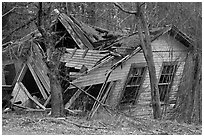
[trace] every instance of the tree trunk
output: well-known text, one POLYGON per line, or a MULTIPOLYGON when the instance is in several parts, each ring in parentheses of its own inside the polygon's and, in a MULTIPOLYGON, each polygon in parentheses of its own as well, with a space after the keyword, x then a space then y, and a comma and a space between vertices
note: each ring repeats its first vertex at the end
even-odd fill
MULTIPOLYGON (((60 56, 59 51, 56 50, 55 47, 56 40, 49 30, 46 30, 41 27, 43 18, 42 13, 42 2, 39 2, 38 20, 37 25, 39 31, 44 39, 44 42, 46 46, 47 56, 47 63, 49 76, 50 84, 51 99, 52 115, 53 116, 57 117, 65 115, 64 114, 64 106, 63 101, 61 84, 60 83, 57 76, 58 76, 58 69, 60 56)), ((48 26, 45 28, 49 28, 48 26)), ((47 24, 50 25, 52 24, 47 24)))
POLYGON ((151 89, 151 94, 153 113, 154 119, 162 118, 161 117, 161 109, 159 97, 158 81, 156 75, 156 71, 153 57, 151 44, 149 32, 147 25, 146 20, 144 16, 143 12, 139 4, 138 3, 137 9, 138 11, 136 17, 137 18, 139 23, 138 24, 138 30, 141 43, 141 44, 143 51, 147 64, 149 72, 150 81, 151 89), (145 39, 144 41, 142 30, 143 27, 145 34, 145 39))
POLYGON ((64 107, 63 103, 62 90, 61 86, 57 78, 56 73, 55 71, 52 71, 49 76, 50 80, 51 96, 51 105, 52 109, 51 107, 52 116, 58 117, 63 116, 64 112, 64 107))
POLYGON ((12 9, 11 4, 12 3, 5 2, 3 3, 2 4, 2 14, 4 14, 4 16, 2 18, 2 32, 3 30, 2 35, 3 36, 2 39, 3 37, 2 44, 3 44, 7 42, 11 41, 11 35, 7 36, 7 32, 11 31, 10 30, 10 20, 9 22, 10 13, 9 13, 5 15, 5 13, 6 13, 10 10, 12 9), (6 37, 4 40, 5 35, 6 37))
POLYGON ((171 117, 172 120, 176 119, 178 122, 193 123, 191 122, 198 124, 198 123, 202 123, 202 98, 201 71, 201 59, 199 53, 195 53, 191 52, 188 56, 186 62, 183 73, 183 77, 182 77, 180 86, 179 87, 177 95, 177 103, 175 108, 172 113, 173 113, 171 117))

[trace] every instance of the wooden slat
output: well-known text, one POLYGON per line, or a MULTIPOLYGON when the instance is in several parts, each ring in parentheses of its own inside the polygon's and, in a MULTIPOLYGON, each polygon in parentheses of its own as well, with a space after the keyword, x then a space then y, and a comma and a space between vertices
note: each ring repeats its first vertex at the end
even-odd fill
POLYGON ((70 56, 71 59, 74 55, 77 49, 76 47, 75 47, 71 54, 71 58, 70 56))
POLYGON ((33 61, 34 64, 33 67, 38 77, 47 91, 49 94, 50 92, 50 82, 48 77, 44 72, 42 69, 41 71, 36 62, 37 61, 33 61))
POLYGON ((84 49, 85 47, 81 40, 79 39, 77 35, 68 22, 64 19, 62 18, 64 17, 59 17, 60 22, 62 23, 68 32, 76 43, 81 49, 84 49))
POLYGON ((22 68, 18 76, 16 81, 18 81, 16 82, 22 81, 23 78, 27 70, 27 66, 26 63, 25 63, 22 68))
MULTIPOLYGON (((106 91, 105 92, 104 96, 99 97, 99 96, 98 94, 97 100, 101 101, 103 104, 108 95, 114 83, 115 82, 111 81, 106 91)), ((95 101, 95 102, 91 111, 89 115, 89 118, 92 118, 98 109, 100 105, 99 103, 95 101)))
POLYGON ((81 69, 81 68, 83 65, 87 67, 88 69, 92 68, 93 65, 87 64, 83 63, 85 64, 81 64, 77 62, 68 62, 68 64, 67 62, 65 66, 70 67, 75 67, 77 69, 81 69))
POLYGON ((49 95, 49 96, 43 105, 43 106, 47 107, 45 106, 50 102, 51 98, 51 95, 49 95))
POLYGON ((45 91, 38 78, 35 72, 30 64, 31 63, 27 63, 27 65, 36 83, 38 87, 39 88, 42 95, 44 99, 47 99, 48 97, 45 91))
POLYGON ((27 90, 25 86, 24 87, 23 83, 19 82, 19 84, 28 97, 35 103, 43 109, 45 110, 46 108, 35 99, 33 98, 27 90))
MULTIPOLYGON (((97 54, 105 54, 111 52, 108 50, 93 50, 89 49, 88 52, 88 53, 97 54)), ((82 53, 83 53, 85 49, 77 49, 77 52, 82 53)), ((67 52, 71 52, 75 49, 67 48, 66 48, 66 49, 67 52)))
POLYGON ((78 89, 68 102, 65 106, 65 109, 68 109, 79 96, 80 95, 82 91, 78 89))
MULTIPOLYGON (((13 104, 15 102, 20 89, 18 82, 17 82, 14 87, 13 91, 12 92, 13 99, 11 101, 13 104)), ((18 101, 18 100, 17 99, 17 101, 18 101)))
POLYGON ((93 49, 93 46, 92 45, 89 41, 84 35, 83 31, 75 24, 74 23, 67 15, 63 14, 60 15, 70 24, 70 25, 74 31, 78 36, 78 37, 88 49, 93 49))

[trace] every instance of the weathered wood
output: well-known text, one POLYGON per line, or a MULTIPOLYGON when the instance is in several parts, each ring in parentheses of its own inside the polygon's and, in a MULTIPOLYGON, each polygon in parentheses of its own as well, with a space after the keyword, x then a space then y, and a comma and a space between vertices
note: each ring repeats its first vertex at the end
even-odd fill
POLYGON ((71 59, 73 57, 77 50, 77 48, 75 47, 71 54, 71 59))
POLYGON ((23 78, 26 72, 28 67, 27 66, 25 62, 19 74, 18 75, 17 80, 16 78, 16 82, 22 81, 23 78))
POLYGON ((46 90, 49 95, 50 92, 50 83, 49 79, 47 75, 43 70, 39 68, 39 65, 37 65, 35 60, 31 59, 33 61, 31 62, 35 64, 32 66, 36 73, 38 77, 42 83, 46 90))
POLYGON ((51 95, 49 95, 49 96, 43 105, 44 106, 46 107, 48 103, 49 103, 51 99, 51 95))
POLYGON ((28 61, 27 65, 36 83, 44 99, 47 99, 48 97, 45 91, 38 78, 30 63, 28 61))
POLYGON ((23 83, 19 82, 19 84, 25 93, 28 97, 29 98, 35 103, 43 109, 45 110, 46 108, 35 99, 33 98, 27 90, 25 86, 24 87, 23 83))
POLYGON ((78 37, 88 49, 93 49, 93 46, 85 36, 82 30, 75 24, 74 23, 68 16, 62 13, 60 16, 62 17, 69 23, 73 30, 76 34, 77 36, 78 34, 78 37))
POLYGON ((12 93, 13 98, 11 100, 12 104, 16 103, 15 102, 21 101, 22 103, 20 104, 25 105, 26 105, 25 102, 29 99, 25 93, 24 92, 22 88, 20 86, 18 81, 15 85, 15 86, 12 93))
MULTIPOLYGON (((106 92, 103 97, 101 96, 103 98, 100 99, 102 103, 104 103, 108 95, 109 94, 114 83, 115 82, 111 81, 107 89, 108 90, 104 92, 106 92)), ((94 115, 98 109, 100 105, 100 104, 95 102, 91 111, 89 115, 90 120, 94 115)))
POLYGON ((65 105, 65 109, 69 109, 69 108, 77 98, 78 98, 82 91, 78 89, 75 93, 71 98, 67 104, 65 105))

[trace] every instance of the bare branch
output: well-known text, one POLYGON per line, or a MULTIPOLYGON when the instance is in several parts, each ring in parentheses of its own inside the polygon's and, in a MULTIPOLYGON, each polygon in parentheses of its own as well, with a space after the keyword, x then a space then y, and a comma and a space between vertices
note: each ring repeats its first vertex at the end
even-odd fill
MULTIPOLYGON (((3 13, 2 18, 10 14, 15 12, 16 9, 27 9, 27 7, 19 6, 15 6, 17 7, 14 7, 10 10, 4 14, 3 13)), ((28 4, 30 4, 29 2, 28 4)))
POLYGON ((10 32, 4 39, 5 39, 9 36, 13 34, 15 32, 23 28, 31 23, 37 19, 36 17, 33 18, 29 20, 29 21, 17 28, 10 32))
POLYGON ((118 7, 120 10, 126 13, 131 14, 137 14, 137 12, 135 11, 129 11, 122 8, 122 6, 117 3, 114 3, 114 6, 118 7))

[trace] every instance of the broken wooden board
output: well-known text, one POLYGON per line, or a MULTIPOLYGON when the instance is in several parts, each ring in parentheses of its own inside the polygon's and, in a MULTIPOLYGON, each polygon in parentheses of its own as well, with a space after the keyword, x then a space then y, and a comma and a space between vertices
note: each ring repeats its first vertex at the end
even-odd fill
POLYGON ((14 79, 15 82, 23 81, 22 80, 26 72, 28 67, 27 66, 25 62, 24 65, 22 67, 21 71, 19 72, 20 73, 16 75, 18 75, 16 80, 14 79))
MULTIPOLYGON (((102 97, 100 101, 103 103, 105 102, 109 94, 114 87, 116 83, 116 81, 111 81, 107 89, 107 91, 105 91, 105 93, 103 97, 102 97)), ((95 102, 91 112, 89 114, 89 118, 92 118, 97 111, 100 106, 101 105, 97 102, 95 102)))
POLYGON ((47 74, 48 73, 48 69, 46 64, 43 60, 44 56, 41 54, 43 54, 43 50, 42 49, 40 50, 39 48, 40 46, 34 43, 32 45, 33 49, 34 53, 33 51, 33 55, 32 59, 30 56, 30 61, 32 62, 31 64, 37 75, 40 80, 45 88, 48 94, 50 93, 50 83, 49 78, 47 74))
POLYGON ((30 57, 30 62, 34 70, 37 75, 37 76, 42 83, 46 90, 49 95, 50 93, 50 84, 49 77, 47 75, 47 71, 44 71, 41 67, 39 63, 37 63, 38 61, 31 58, 30 57))
POLYGON ((85 48, 92 49, 93 49, 93 46, 85 36, 85 35, 81 29, 65 14, 61 13, 63 14, 60 14, 59 19, 70 34, 80 48, 85 49, 85 48))
POLYGON ((28 97, 30 99, 40 107, 45 110, 46 108, 41 104, 33 97, 32 97, 26 88, 23 84, 24 83, 19 82, 19 84, 20 86, 28 97))
POLYGON ((15 86, 12 93, 13 99, 12 97, 11 102, 12 104, 16 102, 21 101, 22 102, 21 105, 23 106, 27 106, 27 104, 26 104, 29 99, 28 97, 23 90, 19 84, 19 83, 18 81, 15 85, 15 86))
POLYGON ((69 109, 69 108, 77 98, 78 98, 82 91, 78 89, 68 102, 65 106, 65 109, 69 109))
POLYGON ((36 83, 44 99, 47 99, 48 97, 42 85, 37 76, 30 63, 28 61, 27 65, 36 83))
POLYGON ((77 69, 81 69, 83 65, 87 67, 89 69, 90 69, 99 61, 106 58, 109 58, 109 51, 104 51, 92 50, 72 49, 68 49, 67 47, 66 52, 68 53, 66 53, 62 56, 60 61, 62 62, 66 62, 66 65, 64 66, 71 67, 75 67, 77 69))

